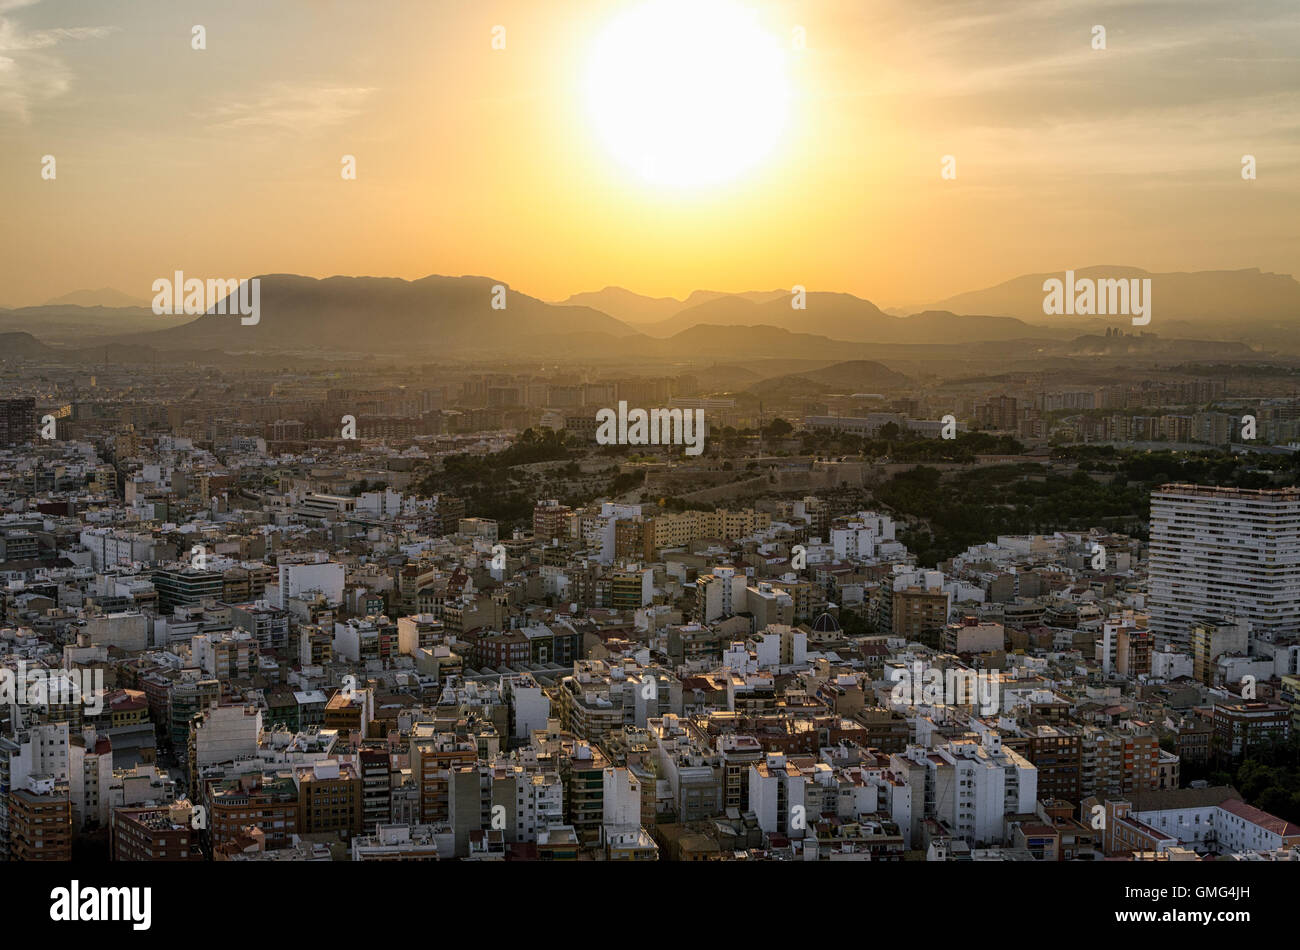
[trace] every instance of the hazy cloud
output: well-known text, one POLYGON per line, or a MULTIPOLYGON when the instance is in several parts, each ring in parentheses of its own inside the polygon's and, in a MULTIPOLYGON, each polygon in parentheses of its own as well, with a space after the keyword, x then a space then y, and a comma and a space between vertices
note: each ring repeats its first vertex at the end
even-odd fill
POLYGON ((0 0, 0 116, 8 116, 24 123, 30 122, 32 105, 50 100, 67 92, 72 84, 74 74, 60 56, 46 52, 64 43, 101 38, 117 31, 115 26, 80 26, 27 31, 15 18, 2 14, 32 5, 39 0, 0 0))

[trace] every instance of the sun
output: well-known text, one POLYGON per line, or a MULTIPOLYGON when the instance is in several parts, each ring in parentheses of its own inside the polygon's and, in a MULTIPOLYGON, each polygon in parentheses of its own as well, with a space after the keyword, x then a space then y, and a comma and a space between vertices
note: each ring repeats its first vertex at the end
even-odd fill
POLYGON ((750 11, 732 0, 648 0, 615 20, 596 38, 586 74, 586 106, 596 134, 615 158, 650 183, 681 188, 714 185, 736 179, 751 170, 773 151, 785 127, 791 98, 783 46, 758 25, 750 11))

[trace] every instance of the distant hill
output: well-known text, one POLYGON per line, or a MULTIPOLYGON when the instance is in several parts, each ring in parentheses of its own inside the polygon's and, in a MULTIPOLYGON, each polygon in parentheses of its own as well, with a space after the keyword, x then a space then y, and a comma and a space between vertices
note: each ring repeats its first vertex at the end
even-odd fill
POLYGON ((98 290, 78 290, 46 301, 44 306, 70 306, 120 308, 129 307, 150 307, 152 298, 144 298, 134 297, 113 288, 102 288, 98 290))
POLYGON ((834 364, 811 371, 761 380, 747 388, 750 393, 765 397, 784 397, 832 392, 848 393, 887 391, 906 386, 912 381, 908 377, 877 362, 868 360, 853 360, 834 364))
MULTIPOLYGON (((1173 321, 1226 323, 1230 325, 1247 325, 1282 320, 1300 320, 1300 283, 1289 275, 1262 272, 1257 268, 1241 270, 1155 273, 1133 267, 1102 265, 1074 269, 1076 280, 1082 278, 1151 278, 1152 312, 1151 330, 1159 332, 1161 325, 1173 321)), ((960 294, 932 304, 932 309, 966 313, 987 313, 1019 318, 1037 324, 1068 323, 1071 318, 1043 314, 1043 282, 1050 278, 1064 279, 1064 271, 1021 276, 989 288, 960 294)))
POLYGON ((784 328, 771 326, 733 326, 695 325, 663 340, 647 340, 645 350, 667 357, 684 354, 695 355, 713 353, 724 354, 730 359, 767 358, 779 355, 790 358, 811 359, 832 359, 845 357, 847 351, 861 350, 861 355, 866 355, 868 348, 864 345, 860 347, 820 335, 792 332, 784 328))
POLYGON ((733 296, 756 302, 765 302, 783 296, 788 297, 788 292, 783 290, 741 293, 733 295, 715 291, 695 290, 684 301, 671 297, 654 298, 638 294, 623 288, 610 286, 600 291, 575 294, 563 301, 562 305, 591 307, 630 324, 662 323, 683 310, 724 297, 733 296))
POLYGON ((651 336, 669 336, 695 325, 771 326, 848 341, 886 343, 953 343, 1016 339, 1030 337, 1065 338, 1072 334, 1062 328, 1031 326, 1020 320, 998 316, 959 316, 949 312, 932 311, 907 317, 897 317, 886 314, 869 301, 843 293, 808 292, 803 310, 793 309, 789 293, 763 302, 732 296, 718 298, 684 310, 663 323, 641 326, 642 331, 651 336))
POLYGON ((142 336, 141 341, 164 349, 216 345, 232 350, 280 349, 432 354, 467 350, 491 352, 528 352, 531 340, 567 333, 605 334, 615 338, 635 332, 621 321, 588 307, 549 304, 507 288, 505 309, 493 309, 493 287, 506 282, 486 277, 454 277, 432 276, 412 281, 395 278, 353 277, 312 278, 293 275, 262 275, 260 279, 260 322, 243 326, 238 315, 210 312, 197 318, 168 317, 186 323, 142 336))
POLYGON ((834 364, 814 371, 797 374, 806 377, 813 378, 837 389, 849 393, 870 392, 879 387, 900 386, 909 384, 911 380, 905 375, 890 369, 878 362, 867 360, 854 360, 834 364))
POLYGON ((57 356, 59 351, 43 343, 27 332, 0 332, 0 360, 48 360, 57 356))
POLYGON ((654 298, 638 294, 619 287, 610 286, 600 291, 574 294, 558 305, 589 307, 607 314, 629 324, 658 322, 668 318, 683 308, 683 302, 673 297, 654 298))
MULTIPOLYGON (((808 292, 805 309, 794 310, 787 289, 733 294, 698 289, 683 300, 647 297, 614 286, 551 304, 509 288, 504 310, 492 309, 494 278, 432 276, 413 281, 376 277, 313 278, 280 274, 261 276, 261 323, 245 327, 236 314, 158 316, 145 307, 84 306, 72 303, 0 311, 0 333, 27 332, 47 346, 97 348, 113 343, 171 354, 212 352, 307 359, 491 360, 519 357, 604 359, 622 363, 643 358, 678 363, 749 363, 760 360, 867 361, 988 358, 1066 357, 1078 352, 1214 358, 1212 341, 1223 341, 1222 354, 1300 353, 1300 285, 1290 276, 1247 270, 1152 275, 1154 317, 1141 342, 1104 336, 1110 329, 1131 329, 1126 317, 1055 317, 1042 314, 1042 281, 1057 274, 1026 275, 985 290, 963 294, 911 315, 888 314, 868 300, 846 293, 808 292)), ((1149 273, 1136 268, 1100 267, 1077 270, 1078 277, 1143 277, 1149 273)), ((793 364, 760 376, 800 375, 793 364)), ((87 299, 104 291, 79 291, 60 299, 87 299)), ((732 375, 737 389, 756 381, 732 375)))
POLYGON ((684 308, 688 308, 724 297, 736 297, 756 303, 766 303, 774 300, 790 298, 791 292, 785 288, 767 291, 750 291, 735 293, 730 293, 707 290, 695 290, 683 303, 684 308))
POLYGON ((849 295, 814 293, 806 295, 807 310, 792 309, 790 295, 784 292, 781 296, 764 301, 756 301, 740 295, 730 295, 702 301, 684 309, 666 321, 642 328, 647 334, 665 337, 697 325, 740 326, 765 325, 841 339, 863 339, 858 333, 863 323, 879 319, 882 313, 871 304, 849 295))

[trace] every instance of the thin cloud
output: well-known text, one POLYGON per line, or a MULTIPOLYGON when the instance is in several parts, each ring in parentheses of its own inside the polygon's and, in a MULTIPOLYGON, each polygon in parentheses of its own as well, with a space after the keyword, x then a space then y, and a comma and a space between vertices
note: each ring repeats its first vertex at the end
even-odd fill
MULTIPOLYGON (((14 17, 0 15, 0 116, 8 116, 25 124, 30 123, 33 107, 63 95, 71 88, 75 76, 62 57, 47 51, 66 43, 98 39, 116 32, 118 28, 110 26, 79 26, 27 31, 14 17)), ((0 0, 0 14, 32 5, 39 0, 0 0)))
POLYGON ((217 128, 282 127, 299 131, 339 124, 362 113, 365 100, 375 90, 371 87, 326 86, 311 84, 276 83, 254 98, 230 102, 217 107, 207 114, 217 128))

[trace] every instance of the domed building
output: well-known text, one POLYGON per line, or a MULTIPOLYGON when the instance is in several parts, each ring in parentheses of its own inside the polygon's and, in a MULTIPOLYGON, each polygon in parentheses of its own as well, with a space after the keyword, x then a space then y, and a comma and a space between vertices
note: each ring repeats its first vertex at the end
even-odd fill
POLYGON ((833 615, 828 612, 823 612, 814 620, 810 628, 812 632, 823 634, 837 634, 841 632, 841 626, 838 620, 833 615))

